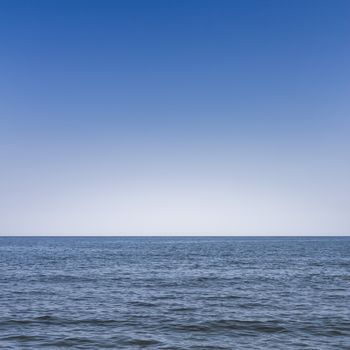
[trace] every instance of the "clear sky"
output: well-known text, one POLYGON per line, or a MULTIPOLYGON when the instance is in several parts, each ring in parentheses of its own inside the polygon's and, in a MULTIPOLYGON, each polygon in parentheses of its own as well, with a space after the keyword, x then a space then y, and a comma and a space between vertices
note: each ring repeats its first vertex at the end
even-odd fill
POLYGON ((85 234, 108 235, 146 234, 319 235, 350 235, 350 0, 322 0, 94 0, 0 0, 0 234, 85 234))

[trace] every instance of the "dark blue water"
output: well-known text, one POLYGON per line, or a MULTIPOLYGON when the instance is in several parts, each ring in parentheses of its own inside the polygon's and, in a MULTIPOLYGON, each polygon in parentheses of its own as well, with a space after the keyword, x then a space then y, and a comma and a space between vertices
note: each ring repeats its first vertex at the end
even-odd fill
POLYGON ((204 349, 350 349, 350 238, 0 238, 0 349, 6 349, 204 349))

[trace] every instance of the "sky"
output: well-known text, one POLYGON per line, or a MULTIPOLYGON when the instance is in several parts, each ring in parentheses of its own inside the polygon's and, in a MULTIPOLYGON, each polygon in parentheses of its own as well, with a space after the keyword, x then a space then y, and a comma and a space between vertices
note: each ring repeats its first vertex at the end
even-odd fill
POLYGON ((350 230, 350 40, 350 2, 345 0, 68 0, 0 0, 0 235, 350 235, 350 230))

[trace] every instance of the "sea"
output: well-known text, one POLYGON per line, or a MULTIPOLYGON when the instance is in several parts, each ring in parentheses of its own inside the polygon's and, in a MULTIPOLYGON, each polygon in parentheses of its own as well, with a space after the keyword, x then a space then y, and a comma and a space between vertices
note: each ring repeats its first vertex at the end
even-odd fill
POLYGON ((291 349, 333 350, 350 349, 350 237, 47 237, 1 237, 0 242, 0 349, 162 349, 166 350, 291 349))

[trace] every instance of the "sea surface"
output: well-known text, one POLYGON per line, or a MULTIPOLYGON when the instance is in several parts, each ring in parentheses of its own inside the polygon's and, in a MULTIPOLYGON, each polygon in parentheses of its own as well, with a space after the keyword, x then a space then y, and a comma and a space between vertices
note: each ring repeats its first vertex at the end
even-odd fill
POLYGON ((0 242, 0 349, 166 349, 170 350, 271 349, 290 349, 335 350, 350 349, 350 237, 279 238, 171 237, 165 238, 157 237, 98 237, 65 238, 29 237, 1 237, 0 242))

